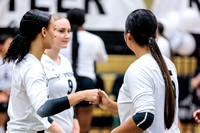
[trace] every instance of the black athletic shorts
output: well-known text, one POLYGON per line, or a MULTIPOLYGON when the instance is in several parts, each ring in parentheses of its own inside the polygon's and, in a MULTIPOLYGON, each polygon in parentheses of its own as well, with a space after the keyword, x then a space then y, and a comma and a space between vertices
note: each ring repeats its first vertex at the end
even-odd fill
MULTIPOLYGON (((79 76, 78 79, 78 83, 76 92, 84 90, 93 89, 95 88, 96 83, 91 79, 87 77, 85 77, 79 76)), ((90 102, 86 101, 83 101, 76 105, 77 106, 87 106, 92 105, 88 103, 90 102)))
POLYGON ((4 113, 2 112, 7 112, 8 106, 8 102, 2 102, 4 103, 0 103, 0 112, 1 112, 4 113))

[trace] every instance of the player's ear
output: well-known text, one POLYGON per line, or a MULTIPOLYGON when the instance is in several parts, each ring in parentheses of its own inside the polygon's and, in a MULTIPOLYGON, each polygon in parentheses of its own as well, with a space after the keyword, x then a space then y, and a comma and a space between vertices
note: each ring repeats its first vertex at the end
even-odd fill
POLYGON ((127 39, 130 40, 134 40, 133 36, 129 33, 127 33, 127 39))
POLYGON ((42 37, 46 37, 47 35, 47 30, 44 26, 41 30, 41 33, 42 37))

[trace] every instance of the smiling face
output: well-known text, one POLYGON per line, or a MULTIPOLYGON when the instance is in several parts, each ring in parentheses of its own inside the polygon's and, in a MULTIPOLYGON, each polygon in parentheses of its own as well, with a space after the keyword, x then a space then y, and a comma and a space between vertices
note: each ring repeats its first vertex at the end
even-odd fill
POLYGON ((66 48, 70 40, 70 35, 71 27, 69 21, 65 18, 60 19, 55 21, 56 28, 55 32, 56 36, 54 40, 54 44, 53 48, 54 47, 60 50, 60 49, 65 48, 66 48))

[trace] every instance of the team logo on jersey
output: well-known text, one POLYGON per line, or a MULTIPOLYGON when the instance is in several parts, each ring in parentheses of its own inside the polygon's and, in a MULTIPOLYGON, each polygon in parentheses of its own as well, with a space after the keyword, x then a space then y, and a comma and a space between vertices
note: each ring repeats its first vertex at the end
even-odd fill
POLYGON ((58 77, 56 78, 63 77, 69 77, 73 76, 73 73, 71 72, 66 72, 68 73, 64 73, 54 74, 58 77))

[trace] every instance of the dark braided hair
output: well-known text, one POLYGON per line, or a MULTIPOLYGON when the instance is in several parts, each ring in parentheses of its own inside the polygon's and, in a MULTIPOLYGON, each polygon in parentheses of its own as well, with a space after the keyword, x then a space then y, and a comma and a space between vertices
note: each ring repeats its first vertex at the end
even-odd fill
POLYGON ((20 28, 19 26, 20 33, 14 37, 14 38, 3 60, 4 64, 7 60, 8 62, 13 61, 18 61, 15 63, 19 63, 29 51, 30 47, 31 41, 35 39, 38 33, 40 33, 43 27, 48 28, 50 22, 51 16, 51 15, 46 12, 41 11, 36 9, 34 9, 25 13, 25 14, 22 18, 20 24, 20 28))
POLYGON ((164 114, 165 128, 168 129, 171 127, 174 120, 176 108, 176 99, 175 92, 173 86, 168 69, 161 53, 157 44, 155 40, 157 28, 157 20, 155 16, 151 11, 144 9, 139 9, 130 13, 128 17, 127 18, 125 26, 126 30, 126 32, 131 34, 136 42, 141 46, 148 45, 150 49, 152 55, 154 59, 155 59, 159 66, 163 76, 165 84, 165 107, 164 114))
POLYGON ((72 41, 72 66, 74 73, 75 77, 78 78, 77 75, 77 70, 76 72, 78 60, 78 53, 79 45, 77 33, 78 32, 78 28, 84 24, 85 20, 85 11, 81 9, 75 8, 70 10, 69 10, 67 14, 67 17, 71 25, 73 34, 72 41))

